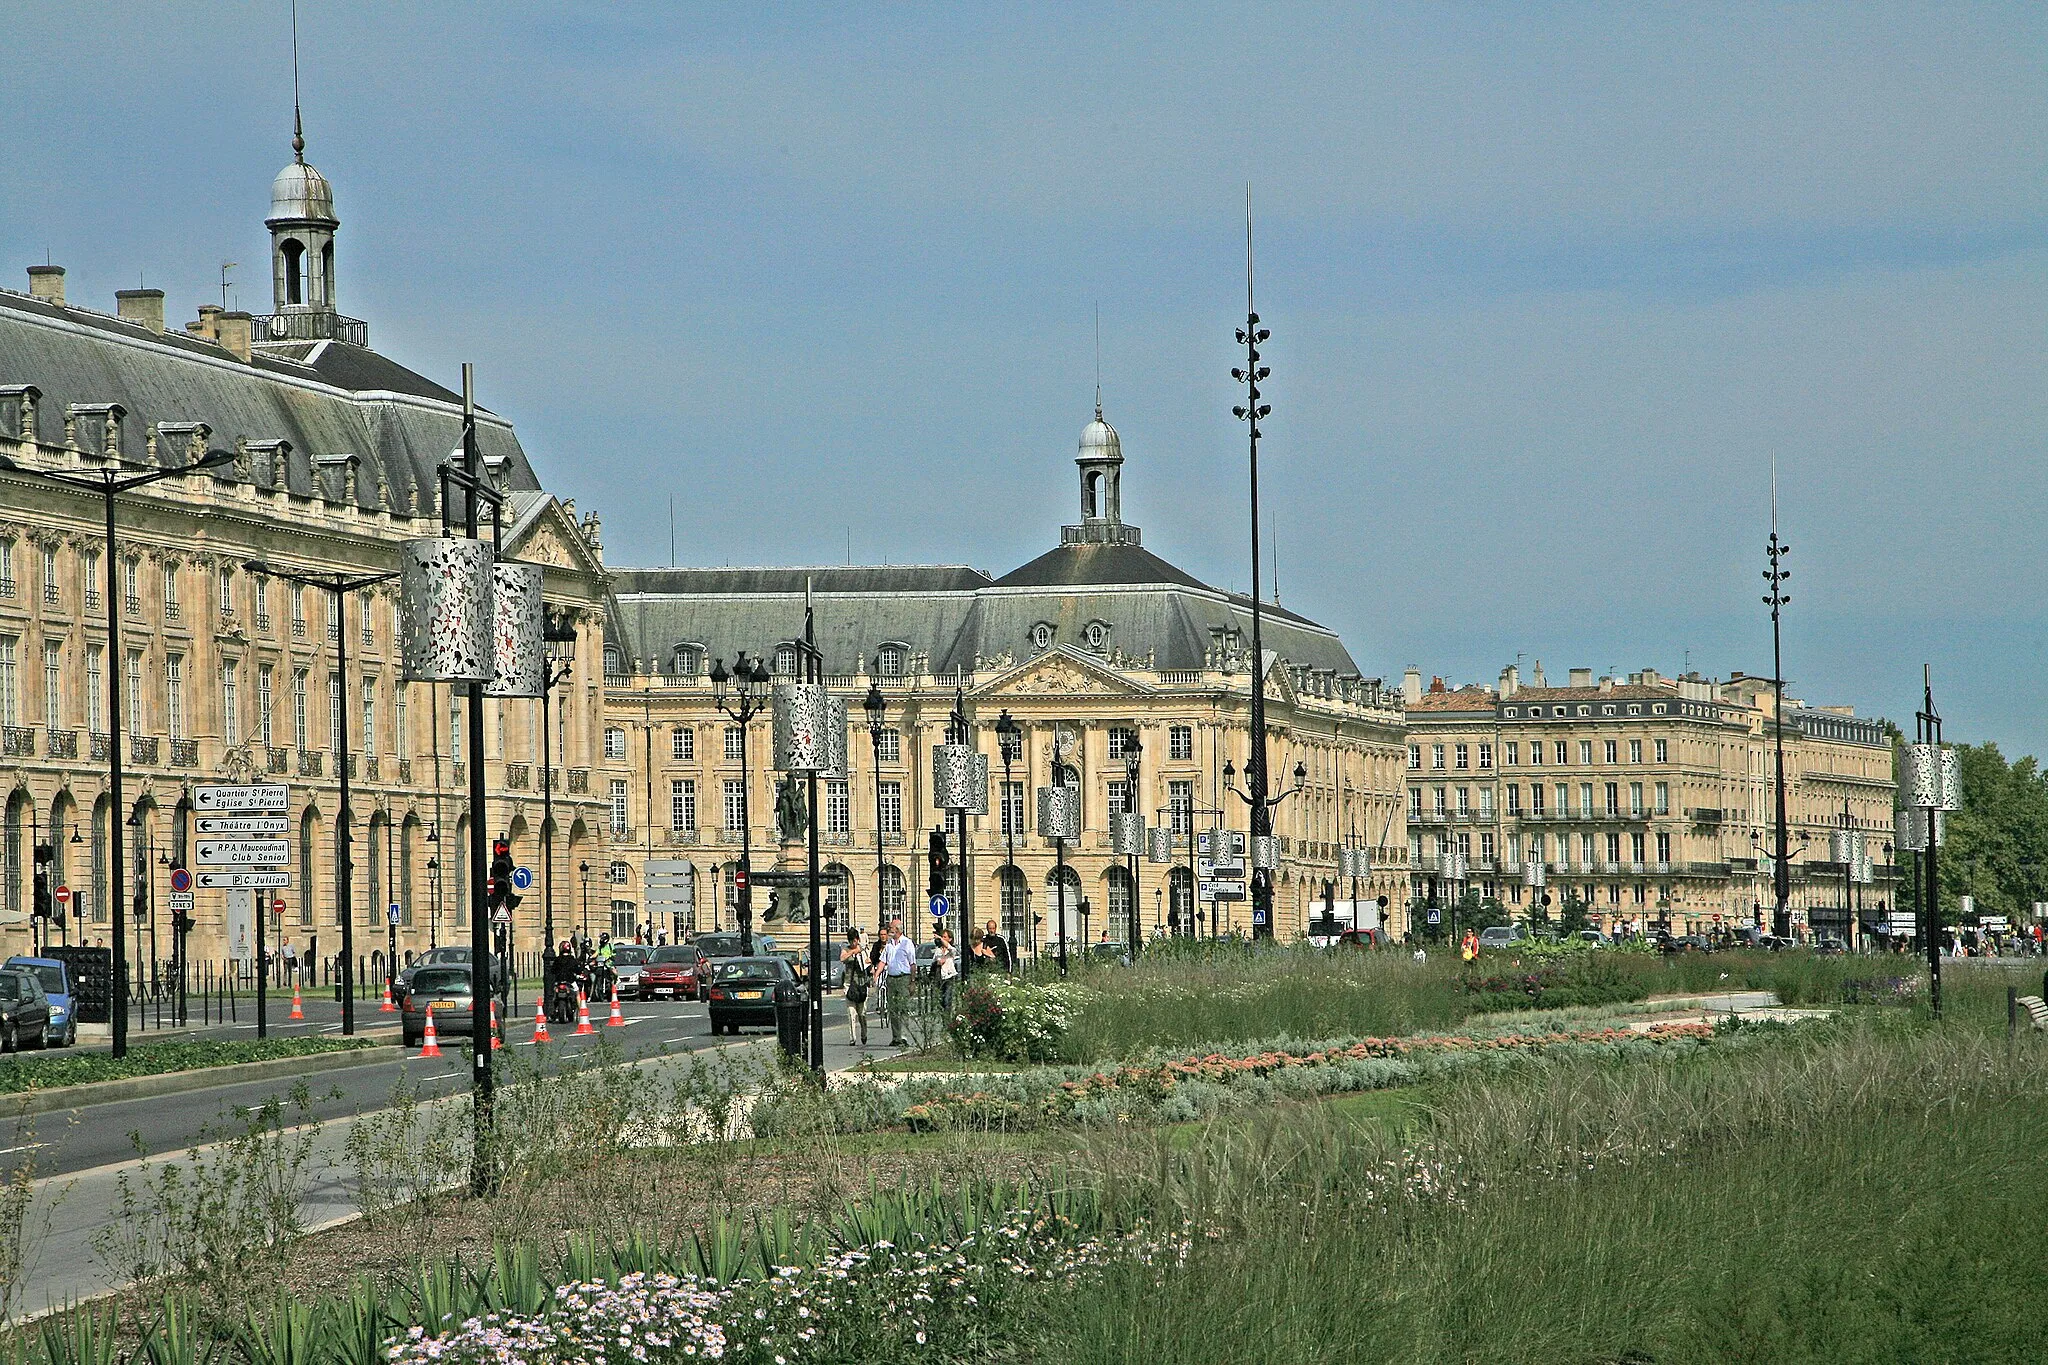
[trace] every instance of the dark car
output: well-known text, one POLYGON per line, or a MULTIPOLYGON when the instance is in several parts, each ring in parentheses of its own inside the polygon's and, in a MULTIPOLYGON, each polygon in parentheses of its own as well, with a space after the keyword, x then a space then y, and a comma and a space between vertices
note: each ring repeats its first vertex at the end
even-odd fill
MULTIPOLYGON (((471 972, 467 966, 432 964, 417 968, 410 979, 402 1008, 402 1034, 405 1046, 418 1046, 424 1035, 428 1013, 432 1014, 437 1037, 448 1035, 471 1036, 474 998, 471 972)), ((503 1037, 503 1018, 498 1025, 498 1036, 503 1037)))
MULTIPOLYGON (((426 966, 460 966, 467 969, 471 962, 471 948, 465 945, 443 945, 431 949, 397 974, 395 995, 405 994, 415 973, 426 966)), ((504 994, 506 989, 502 961, 493 965, 492 979, 495 993, 504 994)))
POLYGON ((795 998, 800 987, 790 966, 783 958, 771 956, 720 959, 712 965, 708 994, 711 1034, 736 1033, 742 1025, 775 1026, 777 1002, 795 998))
POLYGON ((697 999, 703 987, 703 957, 695 945, 686 944, 656 947, 638 973, 638 991, 642 999, 670 998, 680 1000, 697 999))
POLYGON ((77 1022, 74 1001, 73 976, 67 964, 60 959, 17 956, 0 965, 0 969, 27 971, 39 981, 50 1005, 50 1020, 47 1034, 49 1043, 54 1046, 73 1046, 77 1039, 77 1022))
POLYGON ((36 974, 28 969, 0 970, 0 1052, 13 1052, 31 1046, 41 1049, 50 1045, 51 1018, 52 1006, 36 974))

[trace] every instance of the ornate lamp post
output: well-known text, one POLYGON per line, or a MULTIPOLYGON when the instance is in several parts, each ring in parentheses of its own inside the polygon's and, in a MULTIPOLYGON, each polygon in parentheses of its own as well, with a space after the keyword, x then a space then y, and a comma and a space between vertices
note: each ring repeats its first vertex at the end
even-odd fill
POLYGON ((874 781, 877 896, 877 935, 886 934, 886 920, 884 914, 886 864, 883 839, 881 768, 882 739, 885 733, 885 718, 886 702, 878 683, 879 663, 878 659, 871 675, 870 687, 862 704, 867 720, 874 763, 874 781))
POLYGON ((1762 599, 1771 609, 1774 674, 1774 811, 1775 851, 1773 885, 1775 902, 1774 933, 1789 937, 1789 861, 1786 779, 1784 765, 1783 732, 1784 685, 1781 646, 1781 611, 1792 599, 1781 587, 1791 574, 1781 563, 1791 547, 1779 539, 1775 527, 1775 484, 1773 494, 1773 528, 1766 543, 1768 567, 1763 576, 1771 589, 1762 599))
MULTIPOLYGON (((1002 825, 1006 841, 1006 863, 1003 873, 1004 892, 999 895, 999 908, 1007 909, 1001 902, 1009 887, 1022 876, 1015 864, 1015 841, 1016 827, 1022 816, 1021 809, 1013 816, 1010 803, 1012 765, 1021 754, 1022 740, 1021 728, 1005 707, 1000 713, 995 726, 1004 774, 1004 782, 1000 804, 1002 825)), ((1029 927, 1028 890, 1025 924, 1029 927)), ((1007 932, 1008 926, 1006 922, 1003 927, 1007 932)))
POLYGON ((770 673, 765 659, 749 660, 744 651, 739 652, 733 671, 728 672, 721 658, 716 658, 710 674, 717 709, 740 726, 741 734, 741 852, 737 910, 742 955, 752 955, 750 781, 747 736, 748 723, 768 709, 770 673), (727 684, 732 683, 734 691, 728 694, 727 684))
MULTIPOLYGON (((125 605, 117 579, 119 553, 116 526, 116 496, 168 477, 195 473, 232 462, 236 452, 217 448, 183 466, 129 472, 135 467, 120 465, 92 472, 61 472, 32 468, 0 455, 0 472, 37 478, 100 496, 103 507, 105 550, 105 597, 108 643, 110 813, 108 818, 110 886, 118 888, 123 863, 122 674, 120 623, 125 605)), ((124 897, 116 890, 111 897, 112 979, 126 986, 124 897)), ((110 997, 111 1056, 119 1059, 127 1054, 127 1003, 110 997)))
POLYGON ((1252 223, 1248 185, 1246 241, 1247 321, 1235 334, 1237 342, 1246 348, 1246 364, 1231 371, 1232 378, 1246 386, 1246 402, 1233 408, 1234 416, 1249 423, 1249 461, 1251 572, 1250 600, 1252 689, 1246 799, 1251 808, 1250 833, 1255 852, 1251 881, 1254 937, 1271 935, 1273 902, 1272 868, 1257 866, 1256 849, 1271 838, 1271 802, 1268 798, 1267 757, 1260 575, 1260 526, 1258 460, 1261 421, 1271 413, 1271 406, 1261 401, 1260 385, 1272 372, 1261 362, 1260 345, 1269 339, 1270 331, 1262 327, 1253 301, 1252 223))
MULTIPOLYGON (((551 647, 544 668, 542 692, 542 771, 543 819, 542 823, 544 950, 552 950, 554 946, 553 851, 556 828, 552 810, 551 698, 553 690, 571 676, 575 633, 572 625, 551 612, 544 628, 544 638, 551 647), (558 651, 551 646, 568 643, 570 651, 558 651)), ((651 803, 647 814, 651 827, 652 817, 651 803)))
POLYGON ((1127 801, 1123 817, 1125 824, 1118 834, 1127 854, 1129 876, 1127 926, 1131 961, 1135 964, 1142 949, 1139 871, 1139 860, 1144 838, 1143 818, 1139 801, 1141 769, 1140 762, 1141 747, 1134 731, 1127 746, 1126 761, 1127 801))
POLYGON ((1236 770, 1234 763, 1226 758, 1223 770, 1223 788, 1245 802, 1250 808, 1253 915, 1253 937, 1265 937, 1274 934, 1272 915, 1272 875, 1277 868, 1278 854, 1277 840, 1272 834, 1272 811, 1289 797, 1300 793, 1305 785, 1307 770, 1304 761, 1298 761, 1293 772, 1294 786, 1271 796, 1266 795, 1263 757, 1255 750, 1246 768, 1247 786, 1242 791, 1234 785, 1236 770))

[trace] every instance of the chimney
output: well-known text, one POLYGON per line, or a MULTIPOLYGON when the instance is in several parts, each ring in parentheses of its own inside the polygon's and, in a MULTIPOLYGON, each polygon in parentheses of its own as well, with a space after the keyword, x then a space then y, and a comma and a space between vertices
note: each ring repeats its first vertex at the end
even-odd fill
POLYGON ((237 311, 221 312, 216 319, 217 339, 220 345, 245 363, 250 361, 252 356, 252 319, 249 313, 237 311))
POLYGON ((203 304, 198 307, 198 319, 185 325, 188 333, 198 338, 209 341, 217 341, 219 332, 217 321, 220 314, 224 311, 219 305, 203 304))
POLYGON ((1602 676, 1599 682, 1599 690, 1604 694, 1611 694, 1614 690, 1617 681, 1612 675, 1602 676))
POLYGON ((28 266, 30 293, 33 298, 59 306, 65 305, 64 268, 52 265, 28 266))
POLYGON ((1593 684, 1593 671, 1589 668, 1573 668, 1568 671, 1569 686, 1576 688, 1591 688, 1593 684))
POLYGON ((1405 701, 1412 703, 1419 701, 1422 695, 1421 673, 1418 667, 1411 666, 1404 671, 1402 692, 1405 701))
POLYGON ((1654 668, 1646 667, 1640 674, 1641 681, 1644 685, 1657 686, 1661 681, 1660 675, 1654 668))
POLYGON ((1499 685, 1499 696, 1503 699, 1512 698, 1519 689, 1519 671, 1517 665, 1510 665, 1501 670, 1499 685))
POLYGON ((122 319, 139 325, 154 333, 162 334, 165 326, 164 291, 152 289, 135 289, 116 291, 117 313, 122 319))
POLYGON ((1537 658, 1534 662, 1532 673, 1532 686, 1539 689, 1545 688, 1547 684, 1541 660, 1537 658))

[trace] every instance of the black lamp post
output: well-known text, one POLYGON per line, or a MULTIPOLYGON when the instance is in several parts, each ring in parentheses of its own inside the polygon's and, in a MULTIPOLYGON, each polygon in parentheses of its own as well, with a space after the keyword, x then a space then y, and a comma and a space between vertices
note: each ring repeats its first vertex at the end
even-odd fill
MULTIPOLYGON (((1246 348, 1246 363, 1231 371, 1233 379, 1247 386, 1246 402, 1233 408, 1234 415, 1249 424, 1249 456, 1251 587, 1250 593, 1252 686, 1246 799, 1251 807, 1250 834, 1253 843, 1271 834, 1271 803, 1268 798, 1262 609, 1260 598, 1260 528, 1258 460, 1261 421, 1271 413, 1271 405, 1262 402, 1260 385, 1271 373, 1261 362, 1260 345, 1269 339, 1270 331, 1262 327, 1253 303, 1252 228, 1248 186, 1246 246, 1247 323, 1235 332, 1237 342, 1246 348)), ((1273 934, 1273 888, 1270 870, 1252 867, 1253 936, 1273 934)))
POLYGON ((877 897, 877 937, 886 934, 884 913, 886 865, 883 838, 881 775, 882 738, 885 732, 885 718, 886 702, 878 683, 879 663, 878 659, 871 674, 870 687, 862 703, 868 726, 874 763, 874 782, 877 897))
POLYGON ((716 658, 709 676, 714 686, 714 701, 718 710, 741 726, 741 800, 742 836, 737 910, 743 957, 752 955, 751 870, 751 830, 747 727, 751 720, 768 708, 770 674, 766 659, 749 660, 743 650, 737 656, 734 671, 728 672, 721 658, 716 658), (727 682, 733 683, 735 690, 728 701, 727 682))
MULTIPOLYGON (((0 472, 37 478, 100 496, 103 505, 108 646, 110 810, 109 814, 110 866, 114 871, 109 883, 115 890, 111 898, 112 978, 126 988, 125 913, 118 880, 123 862, 122 817, 123 799, 120 619, 126 604, 117 590, 118 543, 116 529, 116 499, 119 494, 170 477, 194 473, 232 462, 236 452, 216 448, 186 465, 132 472, 136 466, 117 463, 110 468, 87 472, 62 472, 32 468, 0 455, 0 472)), ((123 1058, 127 1050, 127 1014, 125 1001, 110 999, 111 1056, 123 1058)))
MULTIPOLYGON (((1142 950, 1139 872, 1139 852, 1134 844, 1128 859, 1128 894, 1127 927, 1131 962, 1135 964, 1142 950)), ((1136 816, 1141 809, 1139 798, 1141 769, 1140 764, 1141 746, 1134 731, 1127 745, 1126 769, 1127 793, 1125 815, 1136 816)))
MULTIPOLYGON (((352 698, 348 680, 348 627, 346 607, 347 595, 398 577, 395 572, 356 575, 318 574, 273 567, 258 557, 244 562, 245 571, 258 576, 273 576, 291 583, 323 589, 331 594, 336 623, 336 667, 339 684, 338 730, 336 735, 339 806, 336 841, 336 895, 341 944, 340 951, 342 986, 341 1010, 343 1035, 353 1035, 355 1028, 355 966, 353 930, 353 820, 351 798, 351 760, 348 720, 352 698)), ((374 745, 374 736, 365 736, 365 743, 374 745)), ((311 888, 303 888, 301 894, 310 896, 311 888)))
POLYGON ((1234 784, 1236 767, 1227 757, 1223 769, 1223 788, 1250 806, 1251 878, 1254 917, 1253 937, 1273 936, 1272 870, 1258 867, 1260 840, 1271 836, 1273 810, 1289 797, 1300 793, 1305 785, 1307 770, 1304 761, 1298 761, 1293 773, 1294 786, 1271 796, 1265 795, 1263 758, 1255 751, 1246 768, 1247 787, 1240 791, 1234 784))
MULTIPOLYGON (((554 948, 553 851, 556 826, 552 813, 551 699, 553 690, 571 677, 575 630, 566 613, 548 613, 544 622, 544 636, 549 645, 565 644, 570 647, 568 654, 559 654, 551 648, 543 670, 542 709, 542 772, 543 818, 542 822, 544 949, 554 948)), ((652 820, 651 806, 647 816, 652 820)))
MULTIPOLYGON (((1005 707, 999 714, 996 725, 1000 758, 1003 765, 1004 781, 999 803, 1002 825, 1006 842, 1006 863, 1003 874, 1003 891, 999 895, 999 909, 1010 886, 1022 876, 1015 864, 1015 834, 1022 817, 1021 808, 1013 819, 1009 802, 1012 785, 1012 765, 1021 754, 1023 731, 1005 707)), ((1002 927, 1007 932, 1009 926, 1005 922, 1002 927)), ((1029 918, 1027 904, 1026 922, 1029 918)))
MULTIPOLYGON (((1789 936, 1789 863, 1787 801, 1783 740, 1784 714, 1784 684, 1781 647, 1781 611, 1792 600, 1781 586, 1791 575, 1782 562, 1791 547, 1780 540, 1774 527, 1767 541, 1768 568, 1763 575, 1771 589, 1762 599, 1770 608, 1773 634, 1774 694, 1773 730, 1775 761, 1774 804, 1775 856, 1773 885, 1775 902, 1774 931, 1781 936, 1789 936)), ((1775 521, 1775 490, 1772 513, 1775 521)))
POLYGON ((584 938, 588 939, 588 887, 590 864, 587 860, 579 862, 579 872, 581 887, 581 933, 584 938))

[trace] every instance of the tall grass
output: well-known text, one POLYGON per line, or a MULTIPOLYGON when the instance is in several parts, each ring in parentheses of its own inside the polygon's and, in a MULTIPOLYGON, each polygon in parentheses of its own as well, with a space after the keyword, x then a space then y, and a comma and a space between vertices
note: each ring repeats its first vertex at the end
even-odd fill
POLYGON ((1102 1293, 1049 1305, 1033 1343, 1042 1360, 1635 1362, 2041 1360, 2048 1337, 2048 1305, 2032 1290, 2037 1232, 2048 1215, 2048 1166, 2037 1153, 2048 1111, 2048 1044, 1866 1020, 1790 1031, 1782 1046, 1717 1054, 1673 1067, 1570 1065, 1449 1081, 1426 1095, 1426 1116, 1408 1130, 1352 1125, 1298 1112, 1215 1130, 1191 1152, 1124 1139, 1095 1153, 1099 1177, 1129 1212, 1190 1219, 1207 1232, 1187 1266, 1160 1278, 1121 1270, 1102 1293))

